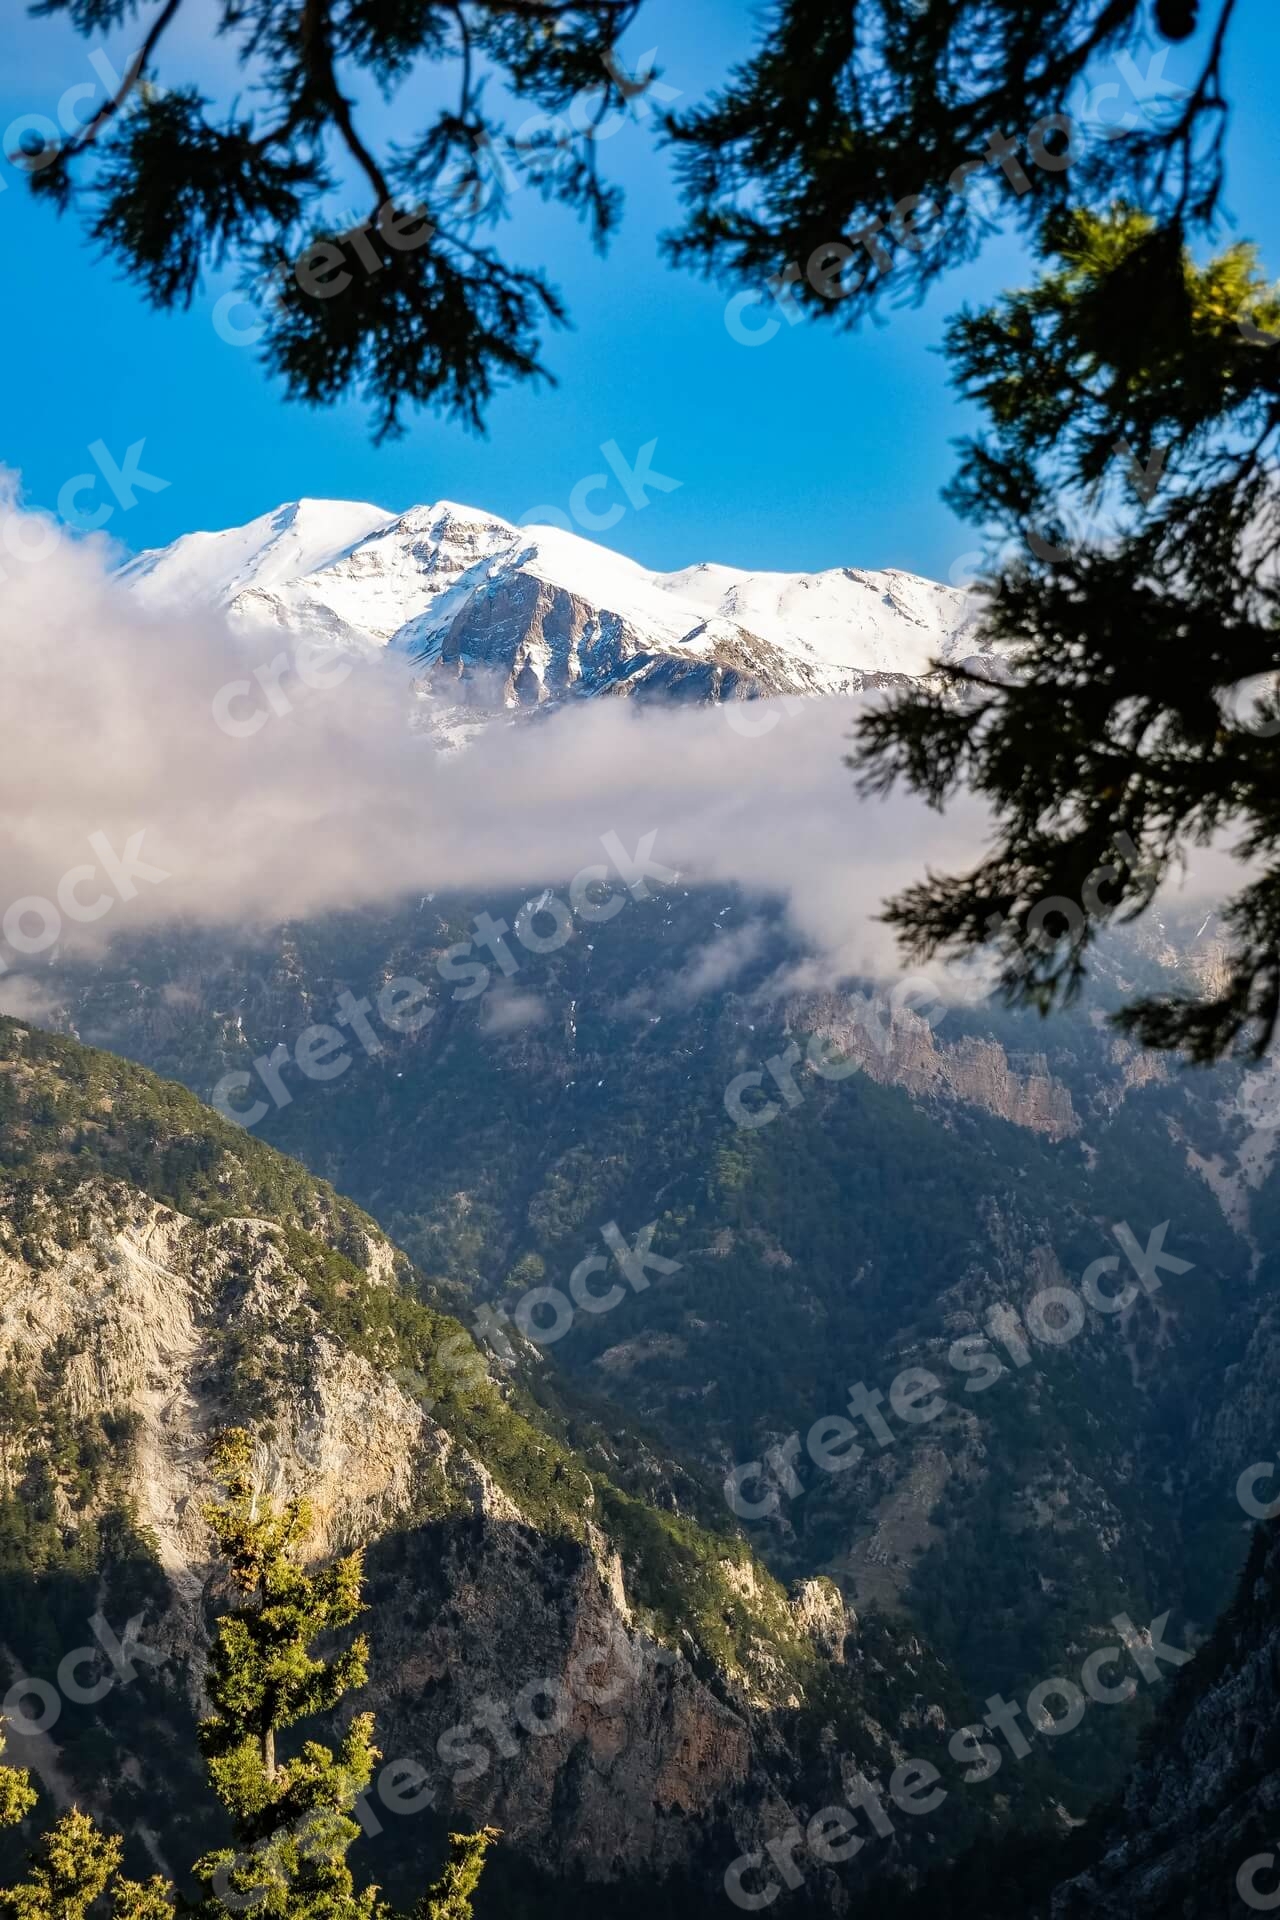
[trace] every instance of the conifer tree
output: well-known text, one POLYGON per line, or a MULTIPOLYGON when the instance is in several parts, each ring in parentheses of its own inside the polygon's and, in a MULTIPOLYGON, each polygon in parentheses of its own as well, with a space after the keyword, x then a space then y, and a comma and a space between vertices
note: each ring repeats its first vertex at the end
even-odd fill
MULTIPOLYGON (((124 1843, 119 1836, 104 1834, 90 1816, 73 1807, 36 1843, 27 1879, 0 1891, 0 1912, 17 1920, 85 1920, 91 1909, 107 1895, 113 1920, 172 1920, 174 1901, 172 1885, 158 1876, 142 1884, 120 1874, 124 1843)), ((0 1764, 0 1826, 15 1826, 38 1802, 28 1771, 0 1764)))
POLYGON ((1280 1026, 1280 511, 1280 292, 1268 283, 1252 247, 1239 243, 1202 262, 1148 212, 1120 205, 1101 214, 1073 210, 1054 225, 1052 258, 1034 284, 953 323, 947 343, 962 391, 985 406, 989 430, 968 444, 950 499, 968 517, 1003 536, 982 606, 980 632, 1007 660, 998 676, 976 666, 962 702, 947 685, 890 700, 862 721, 856 762, 870 791, 885 792, 900 778, 938 807, 963 787, 987 798, 996 823, 988 854, 967 873, 927 875, 892 902, 888 914, 915 956, 994 950, 1005 997, 1046 1010, 1078 990, 1099 929, 1137 916, 1191 848, 1230 836, 1250 863, 1221 916, 1230 944, 1224 976, 1213 992, 1137 996, 1115 1017, 1144 1042, 1207 1062, 1233 1049, 1261 1055, 1280 1026))
POLYGON ((616 130, 652 76, 627 72, 617 42, 639 10, 639 0, 226 0, 214 0, 213 29, 240 55, 250 86, 223 108, 180 71, 157 71, 169 35, 197 10, 186 0, 40 0, 35 12, 66 17, 82 33, 98 36, 141 15, 136 52, 99 108, 66 137, 25 143, 12 159, 62 209, 78 187, 91 190, 90 233, 158 306, 189 305, 205 268, 237 262, 258 318, 262 357, 293 397, 327 404, 358 387, 375 405, 380 431, 396 431, 403 404, 437 404, 475 424, 499 383, 544 377, 539 331, 566 318, 557 294, 539 268, 515 265, 487 236, 522 186, 579 214, 602 247, 617 220, 621 196, 600 177, 600 140, 616 130), (359 77, 383 98, 436 66, 445 84, 423 87, 424 124, 401 140, 378 140, 378 118, 351 96, 359 77), (496 108, 503 96, 521 103, 509 116, 496 108))
POLYGON ((488 1849, 499 1836, 499 1829, 486 1827, 475 1832, 450 1836, 451 1854, 441 1876, 415 1908, 412 1920, 472 1920, 471 1898, 479 1881, 488 1849))
POLYGON ((119 1836, 103 1834, 89 1815, 72 1808, 40 1841, 33 1854, 29 1879, 3 1891, 3 1907, 18 1920, 84 1920, 92 1906, 101 1898, 118 1872, 124 1845, 119 1836))
MULTIPOLYGON (((31 1784, 30 1775, 26 1769, 14 1768, 6 1764, 0 1764, 0 1828, 18 1824, 36 1804, 37 1796, 31 1784)), ((0 1733, 0 1756, 5 1751, 5 1742, 0 1733)))
MULTIPOLYGON (((256 1486, 252 1436, 234 1428, 216 1440, 210 1458, 228 1497, 206 1508, 207 1519, 243 1602, 219 1620, 206 1682, 213 1710, 198 1731, 215 1792, 232 1817, 238 1846, 211 1852, 195 1865, 197 1877, 209 1890, 207 1913, 251 1910, 265 1920, 387 1920, 389 1911, 375 1884, 358 1891, 345 1856, 361 1832, 351 1812, 370 1782, 376 1759, 372 1714, 355 1715, 336 1747, 311 1739, 282 1759, 276 1738, 301 1720, 331 1710, 366 1678, 368 1647, 363 1635, 327 1659, 310 1651, 317 1637, 349 1627, 362 1610, 363 1554, 356 1552, 309 1573, 299 1558, 313 1519, 307 1501, 295 1499, 278 1508, 256 1486)), ((417 1908, 418 1920, 469 1920, 471 1895, 495 1832, 453 1836, 453 1857, 440 1884, 417 1908)))
POLYGON ((1206 1062, 1230 1051, 1259 1056, 1280 1038, 1280 299, 1248 245, 1210 254, 1225 219, 1231 63, 1251 57, 1247 9, 1219 0, 778 0, 750 60, 672 129, 691 217, 669 244, 674 257, 753 288, 761 306, 850 328, 887 303, 918 299, 1001 228, 1020 230, 1042 272, 1032 285, 952 324, 947 344, 959 389, 986 409, 987 431, 968 447, 950 499, 989 538, 972 636, 975 654, 994 644, 1005 664, 964 674, 942 664, 930 691, 904 690, 860 720, 855 761, 873 794, 901 782, 939 809, 959 791, 978 792, 990 807, 991 851, 966 872, 925 875, 888 907, 912 958, 993 951, 1005 995, 1047 1011, 1080 989, 1090 944, 1108 923, 1137 917, 1197 845, 1230 843, 1245 861, 1222 918, 1230 946, 1220 989, 1136 997, 1116 1017, 1141 1040, 1206 1062))

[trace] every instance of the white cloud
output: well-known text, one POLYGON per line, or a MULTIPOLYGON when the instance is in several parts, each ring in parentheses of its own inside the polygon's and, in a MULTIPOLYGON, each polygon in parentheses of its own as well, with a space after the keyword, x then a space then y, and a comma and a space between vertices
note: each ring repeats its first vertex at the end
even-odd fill
MULTIPOLYGON (((86 924, 67 919, 57 953, 178 918, 245 930, 342 907, 386 902, 416 891, 562 885, 585 865, 605 863, 601 836, 616 834, 628 850, 654 832, 654 855, 690 883, 732 884, 785 902, 793 926, 827 973, 881 975, 898 969, 893 937, 878 919, 886 896, 925 869, 964 866, 979 850, 984 815, 967 801, 939 817, 908 796, 885 803, 858 800, 845 761, 854 706, 842 701, 791 702, 779 724, 761 733, 736 728, 725 709, 642 710, 622 699, 578 703, 543 721, 492 725, 459 754, 440 755, 408 726, 410 668, 401 657, 379 652, 327 691, 280 681, 292 704, 247 738, 230 737, 213 719, 214 696, 252 660, 269 660, 277 641, 266 635, 255 655, 212 614, 148 615, 110 578, 106 543, 63 538, 49 559, 23 563, 12 552, 38 542, 43 522, 10 503, 1 557, 0 618, 7 739, 0 761, 0 924, 23 896, 56 901, 74 868, 95 865, 94 834, 118 851, 141 832, 143 861, 168 873, 86 924)), ((703 950, 680 989, 694 994, 724 981, 751 960, 759 934, 746 927, 703 950)), ((10 927, 39 931, 39 914, 6 927, 0 957, 16 968, 10 927)), ((99 882, 82 876, 71 899, 93 903, 99 882)))
POLYGON ((545 1001, 535 994, 494 989, 487 998, 482 1030, 490 1035, 497 1036, 543 1024, 549 1016, 545 1001))

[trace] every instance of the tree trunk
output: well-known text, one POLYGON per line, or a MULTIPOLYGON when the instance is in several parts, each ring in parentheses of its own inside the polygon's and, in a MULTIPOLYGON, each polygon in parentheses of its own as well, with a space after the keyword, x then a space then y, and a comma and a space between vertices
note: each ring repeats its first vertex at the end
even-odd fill
POLYGON ((266 1773, 269 1779, 274 1779, 276 1774, 274 1730, 269 1728, 262 1734, 262 1757, 266 1773))

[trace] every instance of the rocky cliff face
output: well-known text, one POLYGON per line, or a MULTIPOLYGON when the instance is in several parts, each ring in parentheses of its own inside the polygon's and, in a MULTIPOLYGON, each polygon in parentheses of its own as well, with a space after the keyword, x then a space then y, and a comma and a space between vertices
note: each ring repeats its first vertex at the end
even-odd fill
POLYGON ((878 1083, 898 1086, 918 1097, 932 1096, 966 1104, 1056 1141, 1067 1138, 1080 1130, 1069 1089, 1051 1075, 1045 1055, 1027 1053, 1012 1061, 999 1041, 965 1036, 953 1043, 936 1039, 929 1021, 906 1006, 888 1011, 859 994, 830 994, 797 1004, 790 1012, 795 1026, 829 1040, 837 1054, 854 1061, 878 1083))
MULTIPOLYGON (((659 647, 633 620, 518 566, 510 569, 464 599, 445 627, 422 642, 422 689, 460 704, 503 707, 536 706, 578 693, 644 694, 704 702, 817 691, 814 670, 753 633, 691 616, 688 633, 659 647)), ((850 691, 860 688, 864 676, 850 674, 850 691)))
MULTIPOLYGON (((215 1428, 233 1422, 255 1429, 263 1488, 284 1497, 305 1489, 316 1510, 318 1555, 368 1542, 374 1706, 387 1760, 419 1769, 428 1805, 454 1819, 494 1820, 538 1867, 600 1878, 678 1868, 717 1877, 727 1860, 788 1819, 791 1803, 838 1792, 842 1757, 870 1770, 893 1753, 897 1640, 887 1628, 859 1629, 829 1582, 805 1581, 791 1601, 740 1541, 626 1494, 525 1410, 514 1382, 495 1379, 460 1328, 413 1297, 407 1264, 354 1206, 139 1068, 0 1021, 0 1505, 44 1515, 46 1545, 10 1567, 38 1591, 51 1555, 77 1553, 87 1567, 109 1516, 124 1516, 162 1569, 167 1599, 141 1630, 167 1657, 176 1702, 198 1708, 209 1599, 205 1446, 215 1428)), ((69 1768, 72 1789, 110 1810, 130 1768, 163 1798, 165 1773, 116 1726, 109 1773, 88 1777, 48 1742, 26 1754, 47 1782, 69 1768)), ((0 1639, 12 1672, 30 1671, 19 1618, 0 1594, 0 1639)), ((911 1688, 936 1691, 948 1683, 915 1646, 911 1688)))
POLYGON ((1099 1826, 1096 1864, 1061 1886, 1052 1898, 1053 1920, 1121 1916, 1134 1920, 1221 1920, 1276 1907, 1276 1824, 1280 1811, 1280 1529, 1273 1521, 1258 1532, 1235 1602, 1180 1683, 1118 1805, 1099 1826))

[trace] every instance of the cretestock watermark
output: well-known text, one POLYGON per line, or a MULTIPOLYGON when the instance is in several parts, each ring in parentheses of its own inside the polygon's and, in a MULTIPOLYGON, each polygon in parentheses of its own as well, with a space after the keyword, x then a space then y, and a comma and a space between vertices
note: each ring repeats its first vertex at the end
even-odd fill
MULTIPOLYGON (((895 265, 886 238, 914 253, 926 245, 922 229, 943 213, 940 203, 916 192, 900 199, 885 217, 877 215, 850 237, 821 244, 811 252, 804 268, 794 261, 760 288, 744 289, 727 302, 723 320, 732 340, 749 348, 765 345, 779 334, 783 322, 773 317, 752 326, 745 317, 771 297, 790 327, 806 318, 805 308, 791 296, 790 288, 803 281, 824 300, 837 302, 857 292, 865 282, 867 269, 849 272, 860 253, 886 277, 895 265)), ((1046 172, 1062 173, 1079 157, 1086 134, 1116 139, 1133 130, 1103 111, 1104 103, 1123 97, 1120 82, 1098 81, 1086 93, 1075 116, 1057 112, 1043 117, 1030 128, 1025 141, 1027 164, 1046 172)), ((1019 198, 1032 190, 1033 179, 1021 161, 1017 139, 995 130, 981 156, 962 160, 948 177, 947 192, 967 197, 976 182, 1012 189, 1019 198)), ((1145 77, 1128 54, 1119 57, 1115 65, 1132 97, 1141 104, 1160 97, 1180 97, 1186 90, 1162 79, 1167 48, 1152 56, 1145 77)))
MULTIPOLYGON (((1032 1343, 1057 1350, 1073 1342, 1088 1323, 1087 1307, 1106 1317, 1124 1312, 1143 1294, 1159 1291, 1161 1269, 1177 1276, 1191 1271, 1193 1264, 1163 1251, 1168 1220, 1152 1229, 1144 1249, 1125 1222, 1112 1230, 1136 1277, 1113 1294, 1102 1290, 1102 1276, 1120 1268, 1119 1255, 1105 1255, 1086 1268, 1079 1289, 1055 1285, 1037 1290, 1021 1313, 1007 1303, 998 1303, 986 1313, 985 1332, 963 1335, 951 1344, 946 1358, 953 1371, 968 1376, 963 1391, 968 1397, 986 1391, 1008 1372, 1033 1364, 1032 1343)), ((761 1520, 779 1511, 781 1493, 793 1499, 806 1491, 794 1467, 802 1452, 824 1473, 839 1473, 857 1465, 866 1454, 853 1421, 860 1419, 882 1452, 899 1439, 883 1412, 886 1394, 859 1381, 849 1392, 848 1418, 829 1414, 812 1423, 802 1444, 798 1431, 769 1449, 764 1456, 733 1468, 724 1481, 725 1498, 732 1511, 744 1520, 761 1520), (770 1489, 752 1498, 743 1489, 753 1481, 770 1489)), ((890 1413, 907 1428, 928 1425, 947 1410, 942 1378, 928 1369, 916 1366, 898 1372, 886 1395, 890 1413)))
POLYGON ((1263 1874, 1274 1875, 1280 1872, 1280 1861, 1275 1851, 1254 1854, 1240 1866, 1235 1879, 1235 1887, 1242 1901, 1252 1910, 1262 1912, 1274 1912, 1280 1909, 1280 1881, 1267 1893, 1258 1886, 1259 1877, 1263 1874))
POLYGON ((1222 691, 1218 698, 1223 716, 1237 729, 1260 738, 1274 738, 1280 731, 1280 674, 1271 671, 1250 676, 1222 691))
POLYGON ((484 1776, 492 1763, 492 1753, 475 1736, 487 1734, 494 1754, 503 1759, 516 1759, 520 1750, 517 1728, 536 1739, 563 1732, 570 1724, 575 1702, 583 1701, 594 1708, 613 1708, 643 1674, 647 1661, 670 1667, 681 1657, 654 1642, 634 1641, 614 1622, 608 1640, 581 1648, 569 1662, 563 1680, 548 1675, 526 1684, 512 1700, 498 1701, 487 1695, 473 1702, 467 1716, 439 1736, 435 1749, 454 1786, 465 1786, 484 1776))
MULTIPOLYGON (((84 470, 71 476, 61 484, 57 496, 57 517, 38 507, 8 502, 0 513, 0 543, 10 558, 26 567, 45 564, 61 549, 67 527, 78 533, 100 532, 118 511, 129 511, 138 504, 138 492, 155 493, 166 490, 171 482, 144 469, 141 463, 146 442, 143 437, 130 445, 119 463, 103 440, 96 440, 85 448, 97 471, 84 470), (102 498, 92 505, 80 505, 81 499, 104 484, 115 505, 102 498)), ((0 562, 0 583, 10 577, 0 562)))
POLYGON ((1119 903, 1106 901, 1103 893, 1123 878, 1147 889, 1148 899, 1154 892, 1154 876, 1129 832, 1121 830, 1113 835, 1112 848, 1118 858, 1093 868, 1081 884, 1079 900, 1065 895, 1044 896, 1016 919, 994 911, 983 924, 987 941, 994 941, 1011 931, 1017 955, 1006 955, 1005 965, 1014 971, 1029 974, 1035 963, 1035 956, 1052 950, 1060 941, 1078 939, 1091 919, 1105 918, 1119 903))
POLYGON ((1164 76, 1170 48, 1162 47, 1151 52, 1144 75, 1131 53, 1121 49, 1114 58, 1115 80, 1098 76, 1081 81, 1079 95, 1070 102, 1073 121, 1091 135, 1104 140, 1115 140, 1158 123, 1160 103, 1172 103, 1189 97, 1191 89, 1164 76), (1119 114, 1112 111, 1113 103, 1131 101, 1119 114))
POLYGON ((1258 1496, 1261 1481, 1280 1473, 1280 1464, 1275 1461, 1256 1462, 1243 1470, 1236 1483, 1235 1494, 1240 1507, 1250 1518, 1260 1521, 1269 1521, 1280 1517, 1280 1496, 1266 1501, 1258 1496))
MULTIPOLYGON (((370 1019, 375 1003, 346 989, 339 995, 333 1023, 315 1023, 304 1029, 291 1048, 282 1043, 255 1059, 252 1072, 239 1070, 224 1074, 210 1094, 210 1103, 225 1118, 247 1129, 256 1125, 272 1110, 290 1105, 295 1097, 282 1076, 291 1064, 309 1082, 332 1082, 354 1063, 348 1044, 353 1036, 370 1058, 384 1050, 370 1019), (230 1103, 253 1087, 254 1074, 270 1097, 241 1110, 230 1103)), ((648 899, 650 882, 673 885, 678 875, 653 858, 656 829, 640 839, 632 856, 614 831, 600 837, 614 869, 599 863, 582 867, 569 884, 567 902, 549 888, 524 903, 515 918, 514 933, 526 952, 541 957, 564 948, 581 922, 593 927, 612 921, 630 899, 648 899), (550 920, 550 929, 541 932, 538 922, 550 920), (612 886, 615 873, 624 891, 612 886)), ((438 980, 453 987, 452 1000, 465 1003, 484 994, 493 982, 495 969, 508 982, 519 972, 521 963, 505 938, 512 926, 486 912, 475 917, 473 938, 451 945, 435 961, 438 980), (493 966, 472 957, 479 946, 493 966)), ((416 1035, 435 1018, 439 1008, 430 1004, 432 989, 413 976, 401 976, 386 982, 376 996, 376 1013, 382 1024, 398 1035, 416 1035)))
POLYGON ((329 638, 303 637, 291 652, 281 651, 253 670, 252 678, 239 678, 226 682, 212 698, 211 711, 218 728, 230 738, 243 739, 253 737, 274 717, 284 717, 295 710, 298 692, 286 692, 281 682, 292 676, 312 693, 333 691, 347 680, 356 665, 357 655, 353 650, 329 638), (249 712, 237 711, 244 703, 256 701, 255 680, 265 703, 254 704, 249 712))
POLYGON ((245 291, 227 292, 214 303, 212 318, 215 331, 228 345, 253 347, 265 336, 266 324, 259 320, 244 328, 231 319, 238 306, 280 305, 283 291, 290 280, 309 298, 325 301, 342 295, 354 284, 357 270, 369 277, 387 267, 392 254, 415 251, 427 245, 437 230, 423 206, 401 209, 388 200, 372 216, 349 225, 338 234, 315 241, 293 261, 280 260, 245 291), (374 235, 383 242, 388 252, 380 251, 374 235))
MULTIPOLYGON (((762 288, 748 288, 731 297, 724 310, 724 325, 734 342, 751 348, 766 345, 780 334, 783 322, 772 317, 757 325, 748 324, 746 314, 772 297, 787 324, 794 327, 806 318, 806 310, 789 292, 794 285, 804 282, 824 300, 835 303, 856 293, 865 283, 868 267, 850 272, 861 252, 884 277, 891 272, 894 262, 885 237, 913 253, 925 246, 921 228, 942 213, 940 204, 914 192, 897 201, 886 219, 878 214, 848 239, 825 242, 812 250, 803 268, 794 260, 762 288)), ((1032 181, 1019 160, 1016 140, 1002 133, 992 133, 982 157, 961 161, 948 179, 948 192, 967 195, 977 174, 994 181, 1001 175, 1019 197, 1032 189, 1032 181)), ((1074 124, 1066 114, 1052 114, 1035 123, 1027 137, 1029 163, 1047 172, 1063 172, 1077 156, 1073 142, 1074 124), (1065 148, 1048 146, 1051 134, 1066 142, 1065 148)))
MULTIPOLYGON (((607 118, 593 113, 591 104, 603 91, 602 85, 579 89, 562 117, 540 112, 523 120, 512 141, 478 133, 471 139, 471 162, 451 177, 447 170, 438 183, 439 196, 446 207, 478 220, 495 201, 505 202, 524 185, 546 186, 583 139, 596 146, 614 136, 645 107, 676 101, 682 92, 657 79, 653 68, 656 48, 644 55, 634 75, 626 73, 614 51, 604 56, 604 67, 625 104, 607 118)), ((214 330, 227 345, 256 347, 266 335, 267 323, 260 316, 243 325, 233 317, 240 308, 258 312, 279 303, 290 280, 310 299, 328 300, 345 294, 360 273, 369 278, 385 268, 393 254, 417 251, 428 245, 440 229, 424 204, 402 209, 389 199, 371 216, 342 225, 342 231, 316 240, 291 261, 282 258, 244 288, 221 294, 211 310, 214 330)))
MULTIPOLYGON (((55 118, 36 112, 25 113, 12 120, 0 136, 0 150, 8 164, 26 176, 43 170, 57 158, 64 141, 78 135, 92 114, 82 115, 79 107, 93 101, 95 111, 120 93, 123 83, 103 48, 98 48, 87 55, 87 63, 97 77, 95 82, 82 81, 71 84, 60 95, 54 107, 55 118)), ((7 190, 10 182, 0 170, 0 193, 7 190)))
POLYGON ((100 531, 114 516, 118 509, 128 511, 136 505, 138 491, 154 494, 167 489, 171 482, 144 469, 140 463, 146 442, 143 437, 126 448, 123 463, 117 463, 102 439, 92 443, 86 448, 98 472, 83 471, 64 482, 57 496, 58 513, 74 530, 82 532, 100 531), (101 499, 92 507, 78 505, 80 496, 96 490, 103 481, 116 502, 114 506, 101 499))
MULTIPOLYGON (((576 483, 569 496, 569 515, 554 505, 538 505, 521 516, 518 525, 550 525, 572 533, 574 525, 593 535, 611 530, 624 518, 627 508, 615 499, 601 511, 589 505, 594 495, 607 493, 611 484, 610 475, 596 470, 576 483)), ((614 439, 604 442, 599 448, 631 508, 639 512, 650 505, 649 489, 668 495, 685 483, 656 470, 653 465, 657 447, 657 438, 641 446, 633 466, 614 439)))
MULTIPOLYGON (((56 901, 40 895, 25 895, 11 902, 0 918, 0 931, 12 954, 28 958, 47 952, 58 943, 66 920, 82 926, 100 921, 120 901, 131 901, 138 896, 138 883, 158 885, 172 877, 167 871, 142 859, 146 829, 132 834, 119 855, 101 830, 87 836, 87 846, 96 856, 96 862, 75 864, 65 872, 55 887, 56 901), (82 896, 91 885, 99 889, 91 899, 82 896)), ((0 952, 0 975, 10 970, 10 963, 0 952)))
POLYGON ((125 1626, 123 1639, 117 1637, 101 1611, 88 1620, 94 1643, 77 1647, 63 1657, 56 1670, 56 1684, 35 1676, 23 1676, 10 1686, 0 1706, 0 1720, 21 1738, 46 1734, 57 1724, 66 1701, 79 1705, 97 1705, 117 1686, 135 1681, 139 1664, 153 1668, 165 1665, 166 1655, 136 1638, 143 1618, 135 1615, 125 1626), (39 1712, 29 1712, 24 1702, 38 1701, 39 1712), (92 1670, 93 1678, 80 1678, 87 1668, 92 1670))
MULTIPOLYGON (((345 1803, 367 1837, 379 1835, 386 1829, 370 1803, 371 1795, 340 1765, 330 1773, 330 1804, 298 1816, 285 1827, 257 1843, 251 1851, 226 1856, 213 1871, 210 1884, 219 1903, 231 1913, 245 1913, 259 1907, 274 1890, 285 1890, 291 1885, 290 1868, 294 1859, 323 1862, 332 1858, 335 1819, 340 1818, 345 1803)), ((396 1758, 381 1767, 371 1790, 383 1812, 400 1816, 412 1815, 433 1804, 434 1797, 425 1768, 410 1758, 396 1758)))
MULTIPOLYGON (((1097 1648, 1081 1664, 1079 1683, 1058 1675, 1034 1686, 1022 1707, 996 1693, 987 1699, 985 1719, 952 1733, 947 1749, 952 1760, 968 1769, 960 1776, 965 1786, 988 1782, 1001 1770, 1005 1755, 984 1734, 1002 1733, 1013 1758, 1022 1761, 1032 1753, 1032 1743, 1017 1721, 1024 1716, 1032 1734, 1057 1739, 1080 1726, 1090 1701, 1096 1705, 1121 1705, 1135 1698, 1139 1685, 1130 1674, 1119 1680, 1104 1678, 1104 1669, 1118 1667, 1127 1654, 1142 1680, 1153 1685, 1165 1678, 1160 1663, 1177 1669, 1191 1660, 1191 1651, 1166 1644, 1162 1638, 1170 1616, 1168 1610, 1141 1630, 1123 1612, 1111 1618, 1120 1640, 1097 1648)), ((793 1892, 805 1883, 804 1860, 823 1866, 841 1866, 852 1860, 872 1838, 889 1839, 897 1832, 880 1785, 859 1770, 845 1791, 845 1801, 822 1808, 803 1826, 796 1821, 758 1850, 739 1855, 726 1870, 723 1884, 730 1901, 743 1911, 757 1912, 773 1903, 785 1887, 793 1892), (859 1832, 856 1812, 865 1815, 867 1831, 859 1832)), ((899 1813, 914 1816, 934 1813, 949 1796, 937 1766, 914 1757, 894 1768, 887 1795, 899 1813)))
MULTIPOLYGON (((598 1711, 614 1709, 649 1664, 673 1666, 681 1657, 640 1635, 633 1639, 614 1621, 607 1639, 581 1647, 568 1662, 563 1679, 547 1675, 530 1681, 508 1700, 485 1694, 472 1703, 466 1716, 440 1734, 436 1742, 437 1780, 423 1763, 408 1756, 392 1760, 380 1769, 372 1790, 381 1811, 401 1817, 435 1805, 440 1773, 452 1788, 469 1785, 487 1773, 494 1755, 507 1760, 519 1757, 522 1736, 536 1740, 563 1732, 570 1724, 575 1703, 581 1702, 598 1711), (476 1736, 487 1735, 488 1746, 476 1736)), ((286 1863, 295 1850, 304 1858, 326 1859, 331 1853, 333 1809, 328 1807, 304 1815, 251 1850, 226 1859, 214 1872, 212 1884, 219 1901, 231 1912, 246 1912, 261 1904, 273 1887, 289 1885, 286 1863), (232 1885, 235 1876, 258 1881, 242 1890, 232 1885)), ((366 1836, 374 1838, 386 1831, 368 1791, 358 1791, 340 1768, 335 1783, 335 1805, 348 1798, 353 1816, 366 1836)))

